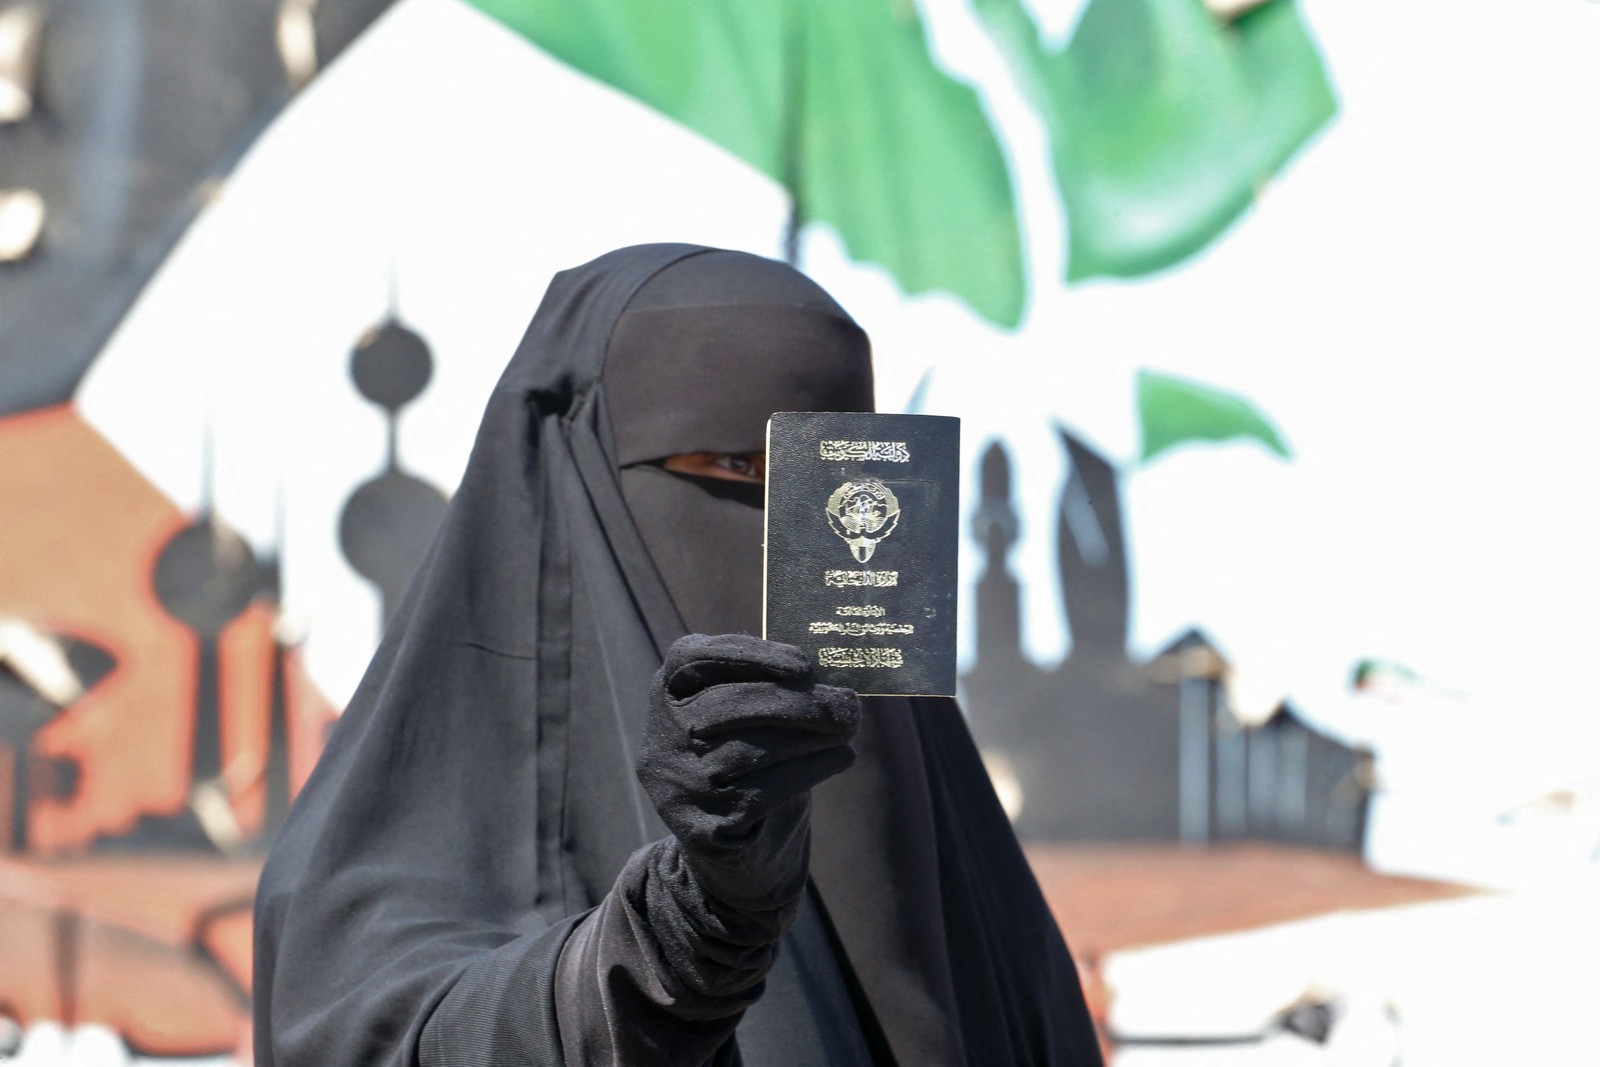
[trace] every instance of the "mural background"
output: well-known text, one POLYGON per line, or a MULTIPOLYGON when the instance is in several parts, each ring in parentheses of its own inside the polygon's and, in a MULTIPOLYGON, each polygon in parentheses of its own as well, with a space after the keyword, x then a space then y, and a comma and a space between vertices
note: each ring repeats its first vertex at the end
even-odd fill
MULTIPOLYGON (((963 545, 963 665, 968 712, 1092 980, 1122 973, 1107 1030, 1134 1037, 1199 1025, 1155 1014, 1177 963, 1115 964, 1118 948, 1490 886, 1522 899, 1591 878, 1600 841, 1592 684, 1597 518, 1590 500, 1599 186, 1600 10, 1579 2, 1203 5, 1187 0, 792 5, 785 24, 730 4, 657 11, 453 0, 249 0, 185 5, 41 0, 0 4, 0 764, 0 1003, 24 1063, 242 1051, 254 860, 375 647, 384 614, 458 476, 484 400, 553 272, 625 243, 681 239, 794 258, 858 317, 875 341, 881 407, 961 415, 972 534, 963 545)), ((1473 1001, 1423 969, 1411 986, 1372 991, 1372 964, 1331 969, 1346 1029, 1402 1003, 1409 1062, 1495 1062, 1493 1039, 1460 1044, 1473 1001)), ((1520 994, 1488 1015, 1547 1011, 1584 956, 1512 907, 1504 942, 1520 994)), ((1204 964, 1253 1028, 1314 985, 1306 963, 1263 991, 1238 976, 1263 970, 1225 945, 1204 964)), ((1600 926, 1571 893, 1539 905, 1565 932, 1600 926)), ((1486 929, 1499 913, 1449 912, 1401 929, 1486 929)), ((1356 1052, 1294 1037, 1330 1062, 1381 1063, 1383 1036, 1356 1052)), ((1125 1042, 1118 1062, 1172 1054, 1125 1042)), ((1529 1053, 1520 1016, 1505 1047, 1529 1053)))

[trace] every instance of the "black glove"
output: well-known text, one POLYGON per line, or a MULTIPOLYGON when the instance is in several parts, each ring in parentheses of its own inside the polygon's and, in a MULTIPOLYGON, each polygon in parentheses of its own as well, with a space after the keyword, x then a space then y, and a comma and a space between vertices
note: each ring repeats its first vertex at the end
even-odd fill
POLYGON ((815 684, 809 664, 798 648, 744 636, 688 636, 674 643, 650 688, 648 713, 636 768, 639 779, 673 836, 636 851, 599 905, 576 926, 562 949, 555 982, 558 1025, 566 1063, 700 1065, 718 1056, 748 1006, 761 996, 782 935, 795 919, 808 875, 810 788, 853 763, 852 740, 860 715, 857 696, 849 690, 815 684))
POLYGON ((859 720, 859 701, 852 690, 816 684, 809 662, 797 647, 742 635, 689 635, 675 642, 651 685, 648 716, 636 767, 640 782, 681 847, 694 879, 712 900, 741 911, 787 910, 798 901, 808 875, 810 788, 854 763, 851 741, 859 720))

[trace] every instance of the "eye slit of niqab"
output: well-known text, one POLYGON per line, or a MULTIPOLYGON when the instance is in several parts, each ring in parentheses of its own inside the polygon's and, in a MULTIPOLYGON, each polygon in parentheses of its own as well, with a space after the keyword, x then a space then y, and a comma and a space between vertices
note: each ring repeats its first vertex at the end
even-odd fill
POLYGON ((765 452, 737 453, 694 452, 666 456, 657 464, 670 472, 686 475, 719 479, 748 484, 765 484, 766 460, 765 452))

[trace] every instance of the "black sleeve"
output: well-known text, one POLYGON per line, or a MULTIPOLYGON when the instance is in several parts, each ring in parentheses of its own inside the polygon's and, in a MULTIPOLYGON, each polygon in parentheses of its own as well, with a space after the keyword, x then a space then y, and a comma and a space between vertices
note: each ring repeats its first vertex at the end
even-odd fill
POLYGON ((471 965, 435 1009, 422 1030, 417 1058, 424 1067, 469 1064, 498 1064, 514 1057, 516 1062, 555 1066, 564 1063, 557 1022, 555 976, 562 947, 581 920, 576 916, 540 934, 522 937, 486 954, 471 965))
POLYGON ((792 920, 792 907, 772 912, 736 912, 711 902, 693 880, 675 840, 667 839, 636 852, 600 905, 543 933, 515 940, 475 961, 439 1004, 423 1030, 418 1053, 422 1067, 453 1067, 466 1063, 532 1062, 594 1067, 650 1063, 655 1067, 687 1067, 738 1062, 730 1038, 746 1008, 760 996, 782 932, 792 920))
POLYGON ((738 1062, 730 1038, 748 1006, 761 996, 783 932, 794 921, 793 905, 770 911, 739 911, 717 903, 696 885, 675 839, 667 839, 636 852, 603 902, 578 925, 562 950, 555 981, 555 1010, 567 1065, 626 1065, 647 1063, 664 1067, 699 1067, 703 1064, 738 1062))

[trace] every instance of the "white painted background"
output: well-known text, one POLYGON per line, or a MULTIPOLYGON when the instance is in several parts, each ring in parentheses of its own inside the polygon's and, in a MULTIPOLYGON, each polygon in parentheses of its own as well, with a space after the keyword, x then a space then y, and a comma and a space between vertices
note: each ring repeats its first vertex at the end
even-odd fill
MULTIPOLYGON (((904 300, 882 270, 849 263, 825 227, 807 232, 802 263, 861 320, 876 341, 882 406, 900 406, 931 367, 926 410, 962 416, 969 460, 990 437, 1003 437, 1020 466, 1026 534, 1012 562, 1025 585, 1028 651, 1047 664, 1065 653, 1051 526, 1062 463, 1051 425, 1069 424, 1126 467, 1126 519, 1135 572, 1134 652, 1146 655, 1193 623, 1205 627, 1237 662, 1246 704, 1292 695, 1314 717, 1359 734, 1344 683, 1357 657, 1390 657, 1471 698, 1485 727, 1530 775, 1562 780, 1583 770, 1597 702, 1591 667, 1600 579, 1593 469, 1600 233, 1600 5, 1572 0, 1303 0, 1341 101, 1341 112, 1241 222, 1203 257, 1149 280, 1062 287, 1060 214, 1046 169, 1044 134, 961 0, 924 0, 939 57, 977 85, 1005 134, 1023 207, 1035 288, 1024 328, 1000 332, 948 297, 904 300), (1133 374, 1144 366, 1246 394, 1278 425, 1296 454, 1287 464, 1252 446, 1196 447, 1137 470, 1133 374)), ((314 674, 336 702, 350 693, 376 640, 376 597, 338 554, 336 517, 349 491, 381 467, 382 416, 348 384, 348 350, 385 309, 393 267, 402 319, 425 336, 437 357, 433 385, 402 417, 403 465, 447 489, 457 480, 485 397, 553 272, 625 243, 683 239, 777 255, 786 207, 781 191, 743 164, 619 94, 570 72, 456 0, 402 0, 265 134, 161 273, 91 374, 78 399, 86 416, 182 507, 197 504, 203 424, 216 428, 220 513, 265 548, 279 490, 287 503, 286 598, 314 674)), ((1078 6, 1035 0, 1042 22, 1064 34, 1078 6)))

